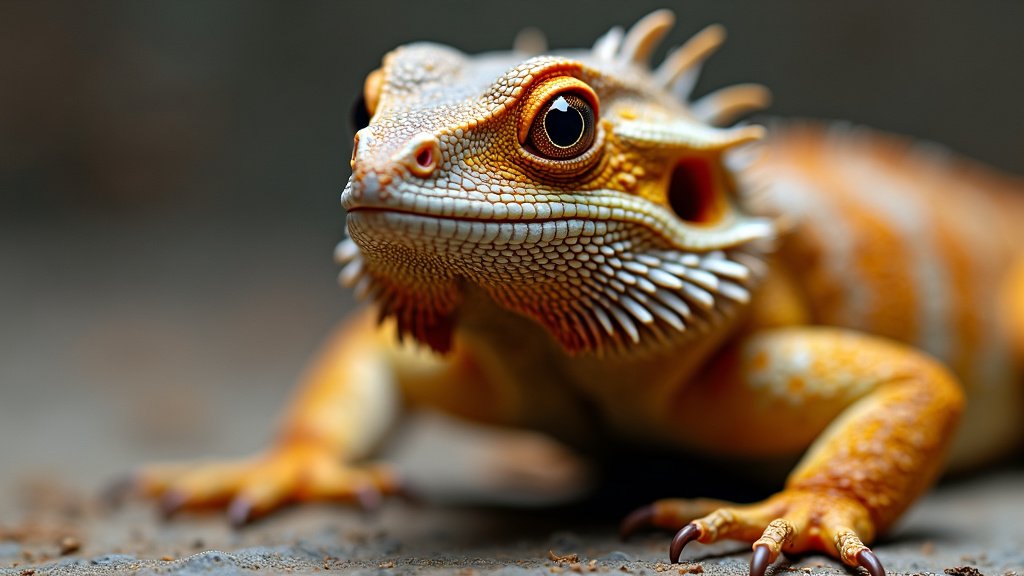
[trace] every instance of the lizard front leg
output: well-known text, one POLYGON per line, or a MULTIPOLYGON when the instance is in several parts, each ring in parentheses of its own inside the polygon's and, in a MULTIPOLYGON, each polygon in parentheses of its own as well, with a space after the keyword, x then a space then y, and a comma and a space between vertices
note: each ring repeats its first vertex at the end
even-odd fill
POLYGON ((664 499, 640 510, 627 520, 626 533, 645 523, 679 530, 670 547, 671 560, 676 561, 685 545, 694 539, 707 544, 723 538, 753 542, 752 576, 760 576, 779 553, 825 552, 852 566, 863 565, 874 576, 885 574, 879 562, 866 545, 885 529, 936 479, 963 405, 963 395, 952 375, 935 361, 904 345, 852 332, 825 328, 777 329, 750 337, 719 357, 697 383, 677 394, 662 419, 689 443, 720 453, 754 456, 793 454, 811 445, 780 493, 753 505, 728 505, 664 499))
POLYGON ((303 380, 274 443, 268 450, 252 457, 233 461, 164 464, 147 466, 135 474, 134 483, 137 490, 147 496, 161 499, 162 507, 168 515, 179 510, 227 506, 230 520, 239 525, 289 502, 320 500, 356 500, 371 506, 383 494, 394 492, 398 487, 395 476, 387 467, 376 464, 354 464, 358 459, 366 455, 392 426, 400 407, 399 393, 388 344, 367 316, 342 326, 328 342, 303 380))

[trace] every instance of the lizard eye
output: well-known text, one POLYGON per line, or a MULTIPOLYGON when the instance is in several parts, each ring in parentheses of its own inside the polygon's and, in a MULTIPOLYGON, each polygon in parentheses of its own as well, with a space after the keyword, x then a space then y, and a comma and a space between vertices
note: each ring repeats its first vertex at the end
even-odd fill
POLYGON ((371 115, 367 102, 364 96, 360 95, 352 108, 350 120, 353 133, 357 132, 362 129, 368 126, 370 121, 371 115))
POLYGON ((383 81, 383 73, 381 69, 377 69, 370 73, 365 80, 363 88, 352 108, 350 120, 354 133, 368 126, 379 102, 383 81))
POLYGON ((601 156, 603 137, 599 124, 599 100, 592 88, 584 82, 572 76, 559 76, 542 81, 529 92, 520 113, 517 131, 520 154, 529 164, 548 175, 571 176, 590 168, 601 156))
POLYGON ((580 95, 570 92, 563 92, 548 99, 539 109, 532 121, 528 136, 528 142, 539 155, 552 160, 564 160, 576 157, 589 149, 595 140, 595 113, 590 104, 580 95))

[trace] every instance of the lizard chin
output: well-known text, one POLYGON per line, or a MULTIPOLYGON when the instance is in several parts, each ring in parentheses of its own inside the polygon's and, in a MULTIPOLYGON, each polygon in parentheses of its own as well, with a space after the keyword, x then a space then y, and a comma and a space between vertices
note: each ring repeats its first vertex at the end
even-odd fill
POLYGON ((679 251, 636 223, 611 220, 559 219, 532 221, 486 221, 438 217, 388 210, 364 209, 350 211, 346 222, 350 239, 341 242, 336 251, 337 262, 345 265, 338 279, 345 286, 355 286, 358 296, 373 298, 382 319, 394 318, 400 337, 409 336, 442 353, 450 350, 465 282, 477 285, 499 305, 541 323, 568 353, 611 353, 643 347, 654 348, 698 335, 730 318, 749 301, 751 289, 764 267, 759 257, 768 247, 756 241, 728 249, 698 253, 679 251))

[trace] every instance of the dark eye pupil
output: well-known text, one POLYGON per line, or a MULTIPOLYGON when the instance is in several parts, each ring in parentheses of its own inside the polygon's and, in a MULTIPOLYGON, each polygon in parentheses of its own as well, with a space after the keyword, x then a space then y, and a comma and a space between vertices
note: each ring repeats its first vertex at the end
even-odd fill
POLYGON ((585 122, 581 113, 577 107, 571 106, 564 96, 560 96, 553 101, 544 118, 545 129, 552 143, 556 146, 566 148, 576 144, 584 134, 585 122))
POLYGON ((596 117, 593 106, 579 94, 570 92, 552 94, 532 117, 527 145, 533 153, 549 160, 569 160, 579 157, 592 148, 596 135, 596 117))

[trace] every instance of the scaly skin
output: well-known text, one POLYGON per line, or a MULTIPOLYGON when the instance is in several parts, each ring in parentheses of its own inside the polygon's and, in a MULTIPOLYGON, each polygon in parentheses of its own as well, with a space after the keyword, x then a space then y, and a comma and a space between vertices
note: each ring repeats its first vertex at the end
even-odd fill
POLYGON ((274 449, 253 460, 205 467, 143 470, 138 484, 171 510, 228 503, 234 520, 245 521, 292 500, 357 498, 398 489, 393 475, 377 465, 355 464, 390 427, 402 406, 433 406, 472 420, 541 430, 569 443, 585 444, 599 425, 627 437, 743 458, 805 454, 781 492, 749 506, 706 500, 662 500, 637 511, 623 524, 626 533, 649 524, 679 531, 670 548, 675 561, 686 542, 734 538, 753 543, 752 575, 760 576, 780 552, 820 551, 879 576, 884 571, 868 547, 936 478, 951 447, 957 464, 971 465, 1009 450, 1019 426, 1024 335, 1024 206, 1017 183, 961 161, 935 159, 898 141, 851 130, 788 129, 767 142, 766 153, 743 162, 744 146, 764 137, 761 126, 716 127, 768 102, 765 89, 747 85, 724 89, 692 104, 686 100, 698 66, 723 39, 720 28, 709 27, 652 70, 647 55, 672 24, 671 13, 659 10, 626 33, 614 29, 588 51, 529 57, 519 52, 472 58, 440 45, 416 44, 395 49, 366 81, 364 95, 371 121, 355 135, 351 179, 342 197, 351 238, 338 246, 342 281, 373 299, 383 328, 364 316, 339 332, 303 384, 274 449), (577 139, 546 140, 544 113, 567 94, 582 123, 591 111, 596 122, 577 139), (973 396, 961 434, 954 434, 964 408, 964 389, 973 396))

